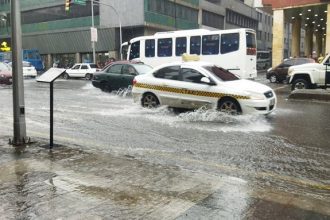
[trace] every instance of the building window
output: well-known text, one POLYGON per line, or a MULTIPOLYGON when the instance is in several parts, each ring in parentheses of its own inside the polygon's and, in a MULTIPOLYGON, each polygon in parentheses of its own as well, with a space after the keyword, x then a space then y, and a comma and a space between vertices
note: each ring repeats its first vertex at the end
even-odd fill
POLYGON ((185 6, 176 3, 176 2, 160 0, 150 0, 148 1, 147 10, 149 11, 164 15, 169 16, 176 19, 182 19, 197 23, 198 21, 198 10, 185 6))
POLYGON ((241 27, 255 29, 253 30, 257 30, 258 25, 258 21, 246 16, 230 10, 227 10, 226 13, 226 20, 228 23, 236 25, 241 27))
POLYGON ((224 17, 220 15, 207 11, 203 10, 202 13, 202 24, 208 26, 213 27, 219 29, 224 29, 224 17))
MULTIPOLYGON (((21 15, 22 24, 31 24, 44 22, 75 18, 82 17, 86 17, 91 16, 90 3, 87 2, 88 5, 85 6, 81 5, 73 4, 70 8, 70 13, 66 13, 62 5, 60 6, 48 7, 36 9, 31 10, 22 12, 21 15)), ((99 15, 99 6, 95 6, 94 11, 94 16, 99 15)))

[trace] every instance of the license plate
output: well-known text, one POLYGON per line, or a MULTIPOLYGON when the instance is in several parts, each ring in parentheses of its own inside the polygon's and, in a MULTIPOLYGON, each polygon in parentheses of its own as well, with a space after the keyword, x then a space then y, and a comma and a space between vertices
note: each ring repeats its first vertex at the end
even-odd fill
POLYGON ((271 99, 270 101, 270 105, 275 105, 275 99, 271 99))

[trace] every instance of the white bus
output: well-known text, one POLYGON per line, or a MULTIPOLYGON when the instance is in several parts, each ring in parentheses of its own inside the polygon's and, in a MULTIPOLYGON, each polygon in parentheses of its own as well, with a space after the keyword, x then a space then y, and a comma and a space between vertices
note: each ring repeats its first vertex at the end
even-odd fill
POLYGON ((271 68, 271 52, 269 51, 257 51, 257 67, 258 71, 260 68, 260 70, 262 69, 267 70, 270 66, 271 68))
POLYGON ((153 35, 133 38, 129 42, 125 42, 122 47, 129 46, 125 49, 128 51, 127 60, 139 60, 149 65, 154 67, 161 64, 181 60, 182 53, 195 54, 200 55, 200 60, 210 62, 229 70, 242 78, 254 78, 257 76, 256 63, 256 35, 254 30, 242 28, 241 29, 219 30, 212 31, 203 29, 187 30, 164 32, 159 32, 153 35))

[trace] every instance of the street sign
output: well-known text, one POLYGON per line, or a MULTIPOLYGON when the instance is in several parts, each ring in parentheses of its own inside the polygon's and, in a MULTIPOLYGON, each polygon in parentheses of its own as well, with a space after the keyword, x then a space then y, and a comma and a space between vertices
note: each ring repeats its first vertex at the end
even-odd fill
POLYGON ((91 27, 91 41, 93 42, 97 42, 98 39, 97 28, 93 27, 91 27))
POLYGON ((73 0, 74 5, 75 4, 84 5, 85 7, 86 4, 86 0, 73 0))
POLYGON ((56 80, 65 70, 66 69, 58 68, 50 68, 49 70, 44 73, 39 77, 35 80, 38 82, 41 82, 50 83, 56 80))
POLYGON ((56 79, 60 77, 63 72, 65 72, 65 69, 57 68, 50 68, 50 69, 41 75, 37 80, 39 82, 49 83, 50 85, 50 146, 49 144, 50 149, 52 149, 54 145, 53 142, 53 130, 54 132, 53 125, 53 102, 54 98, 53 91, 54 89, 53 84, 56 79))

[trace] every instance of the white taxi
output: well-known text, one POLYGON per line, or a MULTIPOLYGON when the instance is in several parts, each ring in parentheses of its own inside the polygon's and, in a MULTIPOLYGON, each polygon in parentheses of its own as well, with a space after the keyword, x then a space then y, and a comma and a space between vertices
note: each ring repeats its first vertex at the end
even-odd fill
POLYGON ((143 107, 152 108, 156 107, 160 105, 165 105, 170 107, 190 109, 197 109, 203 107, 210 109, 216 109, 223 112, 231 114, 245 114, 249 113, 268 114, 274 111, 276 107, 277 99, 274 91, 268 86, 249 80, 239 79, 237 76, 222 68, 210 63, 198 61, 192 61, 190 62, 178 62, 162 65, 155 68, 150 72, 145 74, 136 76, 133 81, 133 85, 132 94, 135 102, 140 102, 143 107))

